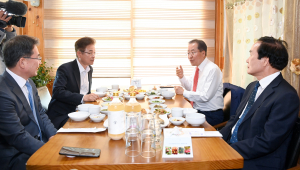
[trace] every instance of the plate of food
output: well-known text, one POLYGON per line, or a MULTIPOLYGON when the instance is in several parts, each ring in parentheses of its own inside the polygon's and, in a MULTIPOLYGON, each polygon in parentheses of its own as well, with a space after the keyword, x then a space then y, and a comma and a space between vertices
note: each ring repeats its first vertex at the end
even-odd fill
POLYGON ((148 99, 152 100, 157 99, 163 99, 163 96, 151 95, 153 96, 149 96, 148 99))
MULTIPOLYGON (((101 99, 105 102, 110 102, 114 99, 113 98, 112 96, 106 96, 108 97, 104 97, 101 99)), ((122 101, 124 99, 121 97, 119 97, 120 101, 122 101)))
POLYGON ((149 96, 154 95, 159 96, 161 94, 157 91, 148 91, 146 94, 149 96))
POLYGON ((166 101, 165 100, 157 99, 152 99, 154 100, 149 100, 149 103, 154 104, 162 104, 166 101))
POLYGON ((167 108, 167 105, 165 104, 152 104, 148 106, 152 109, 155 108, 167 108))
POLYGON ((154 108, 150 110, 152 111, 150 112, 161 115, 166 115, 164 114, 169 115, 171 113, 171 109, 167 108, 163 109, 164 108, 154 108))

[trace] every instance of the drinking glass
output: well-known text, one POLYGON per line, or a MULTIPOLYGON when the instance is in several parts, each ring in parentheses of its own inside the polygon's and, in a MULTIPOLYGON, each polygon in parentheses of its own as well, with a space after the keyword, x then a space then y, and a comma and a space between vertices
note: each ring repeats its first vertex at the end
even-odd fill
POLYGON ((142 118, 141 137, 141 156, 145 158, 150 158, 155 156, 156 155, 155 134, 155 123, 154 118, 152 114, 144 114, 142 118))
POLYGON ((125 154, 130 157, 135 157, 140 155, 141 153, 141 145, 139 129, 138 122, 138 114, 135 112, 130 112, 126 114, 126 133, 125 131, 126 145, 125 154))

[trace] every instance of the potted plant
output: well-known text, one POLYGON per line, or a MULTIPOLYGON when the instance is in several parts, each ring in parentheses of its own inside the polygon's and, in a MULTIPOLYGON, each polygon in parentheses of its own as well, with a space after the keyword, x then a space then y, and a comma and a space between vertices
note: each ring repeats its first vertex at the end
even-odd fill
POLYGON ((47 110, 49 102, 50 102, 51 98, 51 96, 47 87, 46 86, 51 80, 52 82, 53 77, 49 75, 52 70, 52 67, 48 67, 46 66, 46 62, 42 62, 42 65, 41 63, 37 72, 37 75, 31 78, 35 84, 37 88, 38 92, 41 102, 42 106, 47 110))

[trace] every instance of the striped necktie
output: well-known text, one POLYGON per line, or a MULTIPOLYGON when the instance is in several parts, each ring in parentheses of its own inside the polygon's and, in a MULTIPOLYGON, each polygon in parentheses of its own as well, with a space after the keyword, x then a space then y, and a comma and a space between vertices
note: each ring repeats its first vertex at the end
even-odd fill
POLYGON ((230 143, 234 143, 238 141, 237 136, 238 129, 241 123, 248 112, 251 108, 255 101, 255 97, 259 86, 260 86, 259 82, 257 82, 253 91, 252 92, 248 101, 248 103, 243 114, 237 122, 234 130, 231 137, 230 142, 230 143))
POLYGON ((32 111, 38 127, 39 129, 39 134, 41 141, 42 139, 42 135, 39 124, 37 117, 34 103, 32 91, 32 87, 29 82, 30 81, 26 81, 26 84, 25 84, 27 88, 28 92, 28 97, 30 105, 32 111))
MULTIPOLYGON (((199 69, 197 66, 196 70, 193 83, 193 91, 196 92, 198 82, 199 74, 199 69)), ((193 106, 193 101, 191 101, 191 105, 193 106)))

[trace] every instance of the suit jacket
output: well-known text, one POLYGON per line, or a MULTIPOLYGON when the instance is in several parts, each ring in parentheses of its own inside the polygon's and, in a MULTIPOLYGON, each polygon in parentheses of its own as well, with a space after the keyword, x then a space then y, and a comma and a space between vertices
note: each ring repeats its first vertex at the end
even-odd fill
POLYGON ((5 71, 2 76, 0 76, 0 122, 0 170, 13 169, 25 169, 25 164, 30 156, 35 152, 52 136, 56 134, 56 130, 46 114, 44 109, 42 108, 36 87, 31 79, 28 79, 32 87, 33 95, 38 122, 41 129, 43 142, 36 139, 39 133, 38 125, 34 117, 33 113, 29 104, 21 89, 17 83, 9 73, 5 71))
MULTIPOLYGON (((75 60, 61 65, 56 72, 56 76, 54 81, 53 88, 52 98, 49 104, 47 113, 52 122, 57 129, 61 128, 68 120, 68 114, 75 111, 77 105, 81 104, 81 99, 82 101, 83 96, 80 92, 81 81, 80 80, 80 73, 78 65, 76 59, 75 60)), ((89 94, 91 89, 92 79, 92 75, 93 69, 90 65, 90 70, 88 74, 89 88, 89 94)))
MULTIPOLYGON (((266 88, 257 99, 246 115, 239 127, 237 135, 239 141, 230 145, 244 157, 244 169, 284 169, 286 155, 288 146, 290 142, 292 131, 297 119, 299 110, 299 98, 294 88, 287 82, 283 78, 281 74, 273 80, 266 88)), ((231 130, 238 120, 242 112, 245 107, 257 81, 256 81, 247 86, 241 102, 236 112, 236 115, 232 116, 224 128, 220 130, 225 141, 229 142, 231 137, 231 130)))

